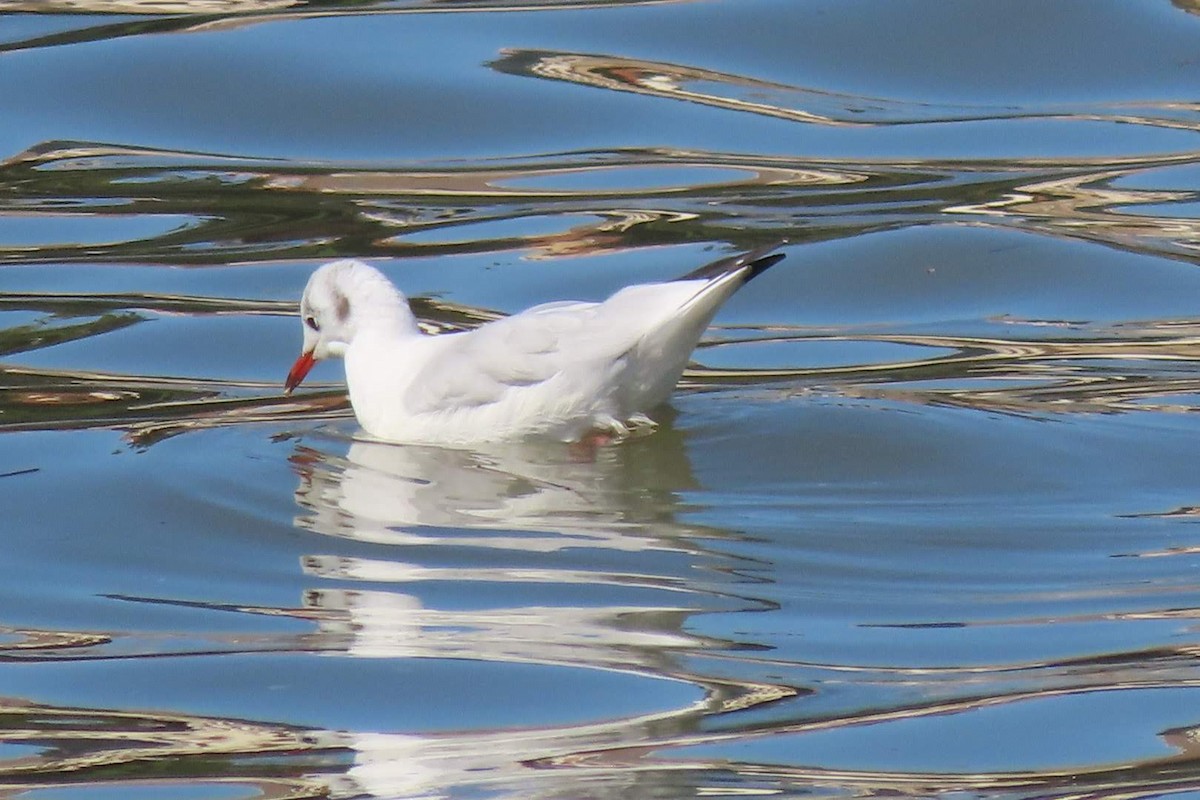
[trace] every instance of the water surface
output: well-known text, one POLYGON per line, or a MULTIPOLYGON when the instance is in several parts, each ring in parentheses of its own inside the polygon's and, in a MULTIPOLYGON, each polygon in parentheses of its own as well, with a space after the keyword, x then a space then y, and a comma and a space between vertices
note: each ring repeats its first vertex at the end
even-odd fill
POLYGON ((30 800, 81 798, 962 796, 1003 798, 1196 796, 1200 791, 1196 654, 1200 314, 1197 7, 1191 2, 555 2, 0 2, 0 461, 5 576, 0 595, 0 794, 30 800), (319 365, 303 392, 284 398, 280 384, 299 347, 298 298, 313 267, 334 257, 364 257, 400 283, 429 331, 461 330, 541 301, 601 297, 631 282, 671 278, 715 257, 786 237, 788 259, 737 295, 719 315, 654 434, 588 453, 542 442, 447 450, 366 441, 350 414, 339 364, 319 365))

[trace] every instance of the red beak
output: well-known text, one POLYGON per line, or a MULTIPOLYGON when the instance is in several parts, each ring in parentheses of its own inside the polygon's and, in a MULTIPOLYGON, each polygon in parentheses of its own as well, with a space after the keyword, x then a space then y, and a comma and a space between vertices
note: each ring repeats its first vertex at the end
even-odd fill
POLYGON ((285 394, 289 394, 300 384, 316 362, 313 352, 310 350, 305 352, 296 360, 288 374, 284 384, 285 394))

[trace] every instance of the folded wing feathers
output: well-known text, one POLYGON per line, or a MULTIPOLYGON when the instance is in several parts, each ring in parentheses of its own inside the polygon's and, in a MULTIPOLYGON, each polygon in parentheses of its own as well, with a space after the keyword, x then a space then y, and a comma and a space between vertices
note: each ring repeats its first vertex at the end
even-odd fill
POLYGON ((668 338, 692 335, 689 330, 698 325, 702 329, 719 306, 737 288, 783 258, 783 254, 767 255, 784 243, 780 242, 714 262, 673 281, 625 287, 600 304, 568 301, 545 304, 488 324, 470 334, 457 334, 442 356, 460 362, 460 369, 450 370, 439 366, 441 358, 427 365, 405 399, 413 410, 419 412, 484 405, 500 401, 507 393, 542 384, 567 369, 591 370, 598 375, 611 372, 613 363, 635 351, 686 346, 689 352, 694 343, 649 342, 658 331, 668 338))
POLYGON ((550 379, 568 364, 571 354, 563 350, 564 342, 573 341, 575 333, 587 323, 596 304, 588 303, 553 303, 490 323, 474 332, 460 335, 438 359, 428 365, 415 381, 406 399, 413 410, 420 412, 459 407, 472 407, 497 402, 510 390, 538 385, 550 379), (443 365, 450 360, 458 362, 460 369, 446 369, 443 365))

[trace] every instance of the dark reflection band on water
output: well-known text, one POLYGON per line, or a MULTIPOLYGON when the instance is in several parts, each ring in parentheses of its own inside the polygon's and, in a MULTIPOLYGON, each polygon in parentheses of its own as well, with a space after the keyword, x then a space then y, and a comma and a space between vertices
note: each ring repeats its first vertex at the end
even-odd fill
POLYGON ((336 256, 397 256, 522 250, 547 257, 592 254, 632 247, 694 240, 698 233, 748 246, 781 234, 817 241, 939 223, 970 223, 1089 241, 1134 251, 1196 261, 1200 232, 1187 209, 1197 196, 1195 191, 1140 189, 1132 184, 1196 167, 1196 152, 1121 158, 847 161, 660 149, 584 152, 460 163, 374 167, 248 159, 90 143, 47 142, 0 163, 0 180, 13 188, 0 205, 0 262, 100 262, 204 264, 336 256), (97 218, 126 223, 138 236, 124 241, 107 240, 116 224, 96 235, 89 227, 97 218), (546 231, 495 236, 508 223, 546 231), (33 244, 23 228, 40 222, 33 244), (745 219, 755 219, 756 231, 746 232, 745 219))

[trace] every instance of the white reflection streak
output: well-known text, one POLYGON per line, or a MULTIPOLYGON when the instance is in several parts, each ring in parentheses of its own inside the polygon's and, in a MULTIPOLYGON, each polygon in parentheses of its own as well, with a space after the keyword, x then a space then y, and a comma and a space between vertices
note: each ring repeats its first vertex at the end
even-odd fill
POLYGON ((423 608, 419 599, 407 594, 378 591, 318 590, 310 593, 306 604, 324 611, 342 611, 344 616, 327 616, 320 622, 322 633, 348 638, 347 654, 370 658, 411 658, 418 657, 463 658, 492 662, 609 666, 618 668, 649 667, 651 659, 616 648, 649 648, 655 657, 664 649, 699 648, 703 641, 681 632, 618 627, 618 620, 647 615, 682 614, 686 609, 665 607, 623 606, 587 607, 515 606, 484 610, 458 611, 423 608))
POLYGON ((662 576, 627 573, 614 574, 596 571, 541 568, 490 567, 475 569, 453 568, 438 568, 397 561, 333 555, 314 555, 305 557, 302 565, 305 573, 321 578, 382 583, 408 583, 426 581, 485 582, 508 582, 554 584, 576 583, 625 585, 638 584, 667 590, 675 588, 681 591, 690 591, 677 581, 662 576))
POLYGON ((694 549, 678 538, 683 534, 705 532, 659 517, 673 503, 672 492, 693 485, 681 447, 672 452, 669 437, 662 437, 647 463, 631 470, 612 450, 596 452, 592 461, 576 460, 563 448, 515 444, 479 451, 394 445, 360 440, 353 443, 340 470, 321 463, 302 467, 297 502, 308 511, 296 519, 297 525, 327 534, 378 543, 421 544, 448 542, 458 546, 543 552, 586 546, 625 551, 694 549), (487 531, 477 537, 439 528, 487 531), (651 485, 638 488, 643 473, 653 473, 651 485), (520 532, 507 537, 496 531, 520 532))

